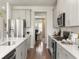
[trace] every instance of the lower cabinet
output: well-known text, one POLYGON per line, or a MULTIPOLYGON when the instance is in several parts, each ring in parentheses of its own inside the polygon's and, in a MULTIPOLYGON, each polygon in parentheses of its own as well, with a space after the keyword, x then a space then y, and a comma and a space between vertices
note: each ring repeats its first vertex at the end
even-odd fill
POLYGON ((57 59, 63 59, 63 54, 62 49, 57 43, 57 59))
POLYGON ((63 59, 77 59, 75 57, 65 50, 64 49, 64 54, 65 58, 63 59))
POLYGON ((16 59, 26 59, 27 55, 27 51, 26 48, 27 50, 26 45, 26 41, 25 41, 19 45, 16 49, 16 59))
POLYGON ((57 44, 57 59, 77 59, 67 51, 62 47, 61 46, 57 44))
POLYGON ((27 40, 27 46, 26 44, 28 50, 31 46, 31 36, 29 36, 27 40))

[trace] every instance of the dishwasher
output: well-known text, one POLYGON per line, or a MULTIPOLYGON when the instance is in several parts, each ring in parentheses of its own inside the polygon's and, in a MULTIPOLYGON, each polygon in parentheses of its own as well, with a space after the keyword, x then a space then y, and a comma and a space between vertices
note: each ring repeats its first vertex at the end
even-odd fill
POLYGON ((56 57, 57 50, 57 44, 54 39, 53 41, 53 38, 52 38, 49 36, 48 35, 49 41, 49 49, 51 53, 51 55, 53 59, 58 59, 56 58, 57 56, 56 57))
POLYGON ((7 54, 7 55, 2 58, 3 59, 16 59, 16 49, 13 50, 7 54))
POLYGON ((57 56, 56 57, 57 50, 57 41, 56 43, 53 39, 52 41, 52 45, 53 53, 53 59, 58 59, 56 58, 57 56))

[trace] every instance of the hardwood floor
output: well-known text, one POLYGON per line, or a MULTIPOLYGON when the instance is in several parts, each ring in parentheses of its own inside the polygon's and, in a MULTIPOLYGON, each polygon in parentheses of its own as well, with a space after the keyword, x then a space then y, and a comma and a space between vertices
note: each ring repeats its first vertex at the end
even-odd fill
POLYGON ((42 47, 45 49, 43 49, 43 53, 39 54, 40 53, 37 53, 35 48, 30 48, 27 53, 27 59, 52 59, 47 48, 46 47, 42 47))
POLYGON ((46 51, 41 55, 40 55, 36 53, 34 48, 30 48, 32 49, 29 49, 27 56, 27 59, 51 59, 51 57, 48 51, 48 49, 43 50, 46 51))

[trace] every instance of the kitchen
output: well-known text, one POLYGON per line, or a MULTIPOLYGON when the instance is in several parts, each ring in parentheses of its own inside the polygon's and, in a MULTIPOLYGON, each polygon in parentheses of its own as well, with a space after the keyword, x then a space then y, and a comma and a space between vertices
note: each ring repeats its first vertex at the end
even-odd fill
POLYGON ((79 27, 79 22, 78 18, 79 13, 78 8, 79 10, 79 1, 77 0, 37 0, 39 1, 35 0, 33 1, 27 0, 29 1, 25 0, 21 1, 22 0, 8 0, 4 1, 1 1, 0 4, 0 20, 1 18, 0 23, 0 59, 11 59, 9 58, 16 59, 26 59, 27 57, 27 50, 30 48, 34 48, 35 40, 35 19, 43 19, 41 18, 45 19, 45 38, 44 42, 45 42, 47 46, 45 47, 49 49, 51 53, 49 54, 54 57, 51 59, 79 59, 78 54, 79 56, 78 40, 79 38, 77 34, 79 33, 78 31, 79 27), (65 33, 66 31, 66 35, 65 33), (65 40, 66 39, 68 40, 65 40), (61 41, 58 41, 59 40, 61 41), (10 56, 11 55, 13 56, 10 56))

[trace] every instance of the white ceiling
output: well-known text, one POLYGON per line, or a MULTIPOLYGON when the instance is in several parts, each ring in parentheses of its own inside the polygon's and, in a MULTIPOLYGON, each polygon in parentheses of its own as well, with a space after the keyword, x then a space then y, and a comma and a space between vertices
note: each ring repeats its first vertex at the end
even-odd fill
POLYGON ((55 4, 56 0, 0 0, 0 4, 6 4, 4 3, 8 1, 13 5, 21 5, 34 6, 53 6, 55 4))

